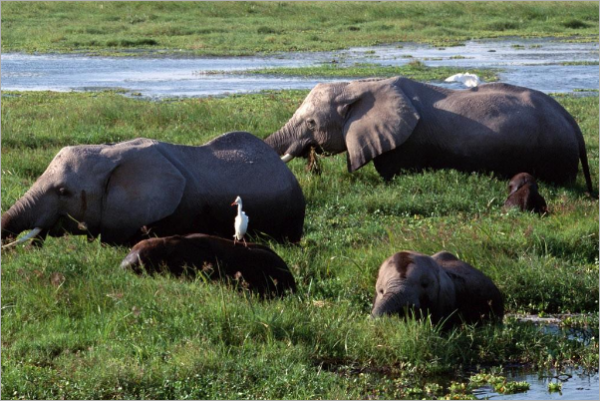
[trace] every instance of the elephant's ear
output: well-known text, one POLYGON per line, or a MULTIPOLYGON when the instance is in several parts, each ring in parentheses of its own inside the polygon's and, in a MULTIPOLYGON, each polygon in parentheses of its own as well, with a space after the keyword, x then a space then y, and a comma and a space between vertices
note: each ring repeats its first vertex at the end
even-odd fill
POLYGON ((186 184, 186 180, 180 172, 161 152, 156 149, 156 143, 140 147, 136 146, 119 155, 117 165, 108 178, 103 200, 102 219, 102 230, 103 239, 109 242, 123 242, 127 240, 145 225, 151 224, 172 214, 180 204, 186 184))
POLYGON ((348 154, 348 170, 352 172, 358 169, 376 157, 397 147, 407 140, 418 122, 420 116, 408 98, 397 85, 397 80, 388 79, 377 81, 355 81, 346 86, 347 104, 341 110, 345 115, 344 136, 348 154))

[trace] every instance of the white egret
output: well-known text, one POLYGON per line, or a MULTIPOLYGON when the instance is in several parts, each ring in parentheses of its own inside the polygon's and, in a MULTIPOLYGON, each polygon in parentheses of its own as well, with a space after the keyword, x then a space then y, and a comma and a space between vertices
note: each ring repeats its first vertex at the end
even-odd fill
POLYGON ((239 195, 231 205, 232 206, 237 205, 238 209, 238 213, 235 218, 234 225, 235 230, 234 239, 234 246, 237 241, 243 241, 246 247, 247 245, 246 241, 244 237, 247 230, 249 219, 248 217, 242 209, 242 200, 239 195))
POLYGON ((478 76, 474 74, 468 73, 459 73, 451 76, 445 79, 445 82, 460 82, 467 87, 471 88, 473 87, 477 87, 481 82, 478 76))

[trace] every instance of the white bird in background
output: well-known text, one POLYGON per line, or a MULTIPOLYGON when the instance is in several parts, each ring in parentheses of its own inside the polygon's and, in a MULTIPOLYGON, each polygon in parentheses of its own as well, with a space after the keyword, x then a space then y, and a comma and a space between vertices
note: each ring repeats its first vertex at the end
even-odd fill
POLYGON ((467 72, 468 73, 461 73, 453 75, 445 79, 445 82, 460 82, 467 87, 471 88, 473 87, 477 87, 481 82, 478 76, 467 72))
POLYGON ((245 246, 247 246, 246 240, 245 240, 244 236, 247 230, 249 219, 248 217, 242 209, 242 199, 238 196, 235 200, 230 206, 238 205, 238 213, 235 218, 234 225, 235 232, 234 237, 234 246, 237 241, 243 241, 245 246))

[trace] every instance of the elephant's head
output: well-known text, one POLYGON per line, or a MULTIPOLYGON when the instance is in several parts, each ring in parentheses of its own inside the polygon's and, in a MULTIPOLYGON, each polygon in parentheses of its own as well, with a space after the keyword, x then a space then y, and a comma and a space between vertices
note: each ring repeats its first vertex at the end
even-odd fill
POLYGON ((406 314, 408 309, 414 309, 416 315, 431 313, 432 322, 437 322, 452 313, 456 302, 454 283, 447 274, 431 257, 414 252, 398 252, 383 262, 379 270, 373 307, 371 315, 375 317, 392 314, 406 314))
POLYGON ((42 239, 48 234, 57 236, 67 232, 87 235, 92 238, 100 234, 105 242, 124 242, 143 226, 170 215, 179 205, 185 186, 185 179, 179 171, 156 147, 156 142, 144 139, 139 139, 112 145, 84 145, 63 148, 55 157, 46 170, 33 185, 2 217, 2 240, 16 236, 24 230, 34 229, 35 235, 42 239))
POLYGON ((529 184, 532 189, 536 191, 538 190, 536 179, 530 174, 525 172, 522 172, 512 177, 509 183, 508 187, 508 191, 509 195, 514 193, 524 186, 529 184))
MULTIPOLYGON (((129 253, 123 260, 121 264, 121 268, 140 274, 146 269, 147 272, 152 273, 162 271, 164 266, 166 271, 170 271, 177 275, 181 274, 186 263, 186 259, 189 259, 189 244, 183 236, 172 236, 168 237, 151 238, 141 241, 134 245, 129 253)), ((200 260, 200 249, 194 249, 196 255, 200 260)))
POLYGON ((381 80, 367 80, 348 82, 320 84, 313 89, 288 122, 278 131, 264 140, 287 162, 295 157, 306 155, 311 147, 332 154, 348 151, 348 170, 353 172, 374 158, 399 146, 410 136, 420 117, 413 105, 397 84, 399 78, 381 80))

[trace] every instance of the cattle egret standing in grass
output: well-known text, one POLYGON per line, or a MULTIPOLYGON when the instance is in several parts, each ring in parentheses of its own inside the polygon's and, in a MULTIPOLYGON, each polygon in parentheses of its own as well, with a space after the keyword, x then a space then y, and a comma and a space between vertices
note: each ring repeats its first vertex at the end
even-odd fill
POLYGON ((245 246, 247 246, 244 236, 247 230, 249 219, 248 217, 242 209, 242 199, 238 196, 235 200, 230 206, 238 205, 238 213, 235 219, 234 224, 235 231, 234 238, 234 246, 237 241, 243 241, 245 246))
POLYGON ((477 87, 481 82, 478 76, 467 72, 468 73, 461 73, 453 75, 444 80, 447 82, 460 82, 467 87, 471 88, 473 87, 477 87))

